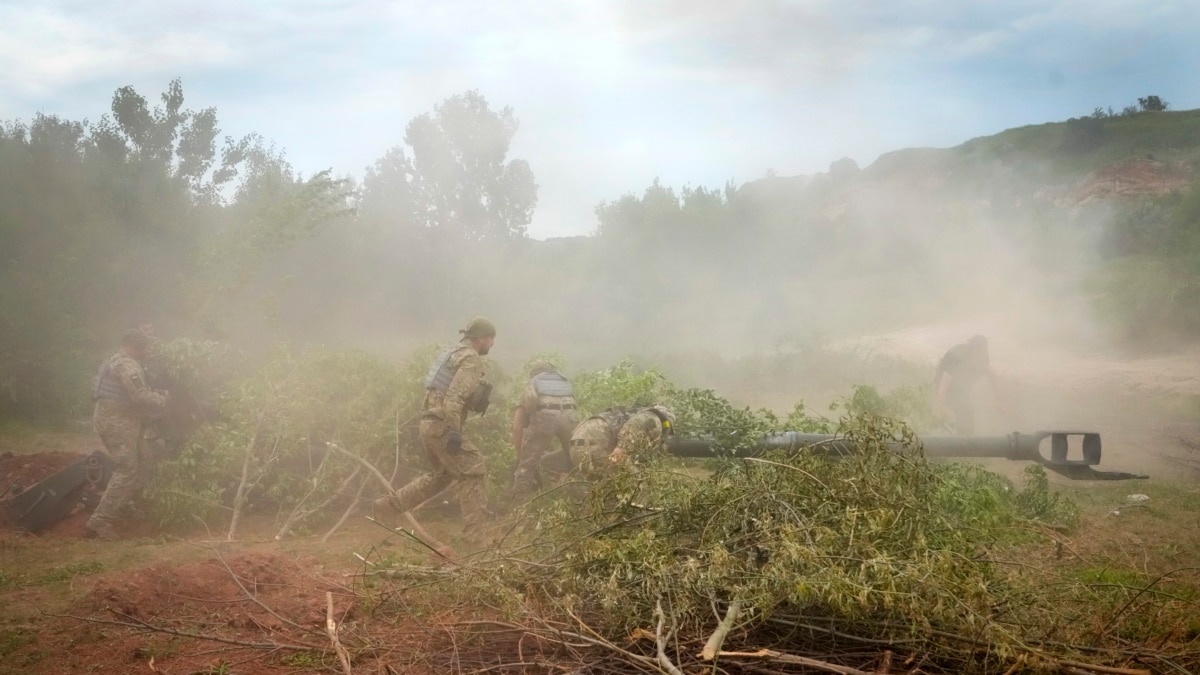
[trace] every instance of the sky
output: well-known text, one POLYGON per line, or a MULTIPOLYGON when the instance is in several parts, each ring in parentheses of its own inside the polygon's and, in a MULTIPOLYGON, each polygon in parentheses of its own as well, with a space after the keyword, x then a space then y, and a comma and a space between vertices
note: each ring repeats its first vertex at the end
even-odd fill
POLYGON ((539 203, 528 233, 537 239, 594 232, 596 204, 642 191, 657 178, 666 185, 721 186, 765 177, 818 173, 843 156, 867 166, 882 153, 913 146, 947 147, 1014 127, 1087 115, 1098 105, 1119 110, 1144 95, 1159 95, 1175 109, 1200 108, 1200 2, 1146 0, 741 0, 563 0, 555 1, 209 0, 204 3, 137 0, 0 0, 0 120, 28 119, 39 112, 92 121, 106 113, 114 89, 129 85, 153 101, 174 77, 182 78, 186 108, 216 107, 223 133, 237 137, 256 131, 283 149, 292 165, 307 175, 325 169, 356 178, 390 147, 402 145, 406 122, 454 94, 477 89, 495 109, 510 106, 522 124, 509 155, 529 161, 539 187, 539 203))

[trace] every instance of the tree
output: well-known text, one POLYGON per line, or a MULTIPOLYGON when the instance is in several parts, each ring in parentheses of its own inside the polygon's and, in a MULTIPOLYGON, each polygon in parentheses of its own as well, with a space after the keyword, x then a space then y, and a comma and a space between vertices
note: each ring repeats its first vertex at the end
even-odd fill
POLYGON ((37 115, 31 122, 0 124, 0 249, 5 257, 0 274, 0 346, 0 417, 53 418, 85 410, 96 359, 111 348, 120 331, 147 317, 164 326, 187 324, 196 318, 184 301, 189 295, 206 305, 213 299, 224 300, 212 312, 229 310, 235 295, 265 270, 278 278, 292 273, 293 269, 269 269, 283 253, 347 212, 348 183, 323 172, 306 179, 296 177, 280 156, 264 148, 257 136, 225 141, 223 151, 217 152, 218 119, 212 107, 196 112, 185 109, 182 85, 175 79, 154 108, 130 86, 114 92, 110 114, 93 123, 68 121, 51 115, 37 115))
POLYGON ((472 240, 523 238, 537 201, 537 186, 528 164, 523 160, 506 160, 511 141, 519 126, 511 108, 506 107, 497 113, 490 109, 485 98, 475 90, 445 99, 434 111, 414 118, 406 128, 405 142, 411 149, 411 159, 398 149, 389 152, 388 162, 399 167, 395 175, 403 176, 413 193, 416 219, 423 227, 440 229, 454 236, 472 240))
POLYGON ((1169 108, 1169 103, 1162 100, 1158 95, 1151 95, 1146 97, 1139 97, 1138 102, 1139 106, 1142 111, 1156 112, 1165 111, 1169 108))

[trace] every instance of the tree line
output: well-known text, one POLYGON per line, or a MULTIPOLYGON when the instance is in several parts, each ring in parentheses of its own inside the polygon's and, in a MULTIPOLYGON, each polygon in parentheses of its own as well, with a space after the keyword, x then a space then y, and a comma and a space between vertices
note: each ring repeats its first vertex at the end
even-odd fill
MULTIPOLYGON (((153 102, 128 86, 115 90, 109 112, 91 123, 42 114, 0 125, 0 312, 0 419, 56 419, 85 413, 91 372, 123 328, 148 320, 167 333, 262 346, 281 340, 351 344, 400 354, 431 340, 451 338, 465 318, 482 312, 499 320, 504 340, 525 350, 583 351, 608 359, 655 346, 699 350, 763 348, 795 334, 866 329, 907 318, 969 307, 1005 273, 1015 279, 1022 251, 1058 241, 1061 231, 1048 224, 1066 216, 1054 207, 1016 208, 1039 184, 1033 179, 1020 183, 995 164, 966 165, 947 154, 926 168, 920 154, 899 163, 886 156, 865 170, 848 160, 836 161, 829 172, 806 178, 773 177, 739 186, 673 188, 659 184, 600 203, 590 236, 540 242, 527 237, 539 192, 530 164, 508 155, 520 123, 511 108, 496 109, 476 90, 450 97, 404 124, 403 143, 384 151, 357 182, 327 170, 304 176, 262 135, 223 137, 215 108, 189 109, 177 79, 153 102), (918 185, 904 182, 928 168, 931 178, 918 185), (980 275, 979 259, 991 260, 992 275, 980 275), (1000 240, 1014 247, 1009 256, 996 256, 1000 240)), ((1193 211, 1182 206, 1167 229, 1183 232, 1193 211)))

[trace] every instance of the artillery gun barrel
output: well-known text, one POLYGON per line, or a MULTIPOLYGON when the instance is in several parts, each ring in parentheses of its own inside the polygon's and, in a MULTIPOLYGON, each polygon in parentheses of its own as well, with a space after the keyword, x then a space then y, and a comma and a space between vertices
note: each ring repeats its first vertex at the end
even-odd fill
MULTIPOLYGON (((924 436, 917 439, 926 456, 946 458, 1002 458, 1017 461, 1032 461, 1072 479, 1113 479, 1146 478, 1140 475, 1099 471, 1093 468, 1101 462, 1101 439, 1099 433, 1070 431, 1040 431, 1031 433, 1014 433, 1003 436, 924 436), (1079 458, 1071 458, 1072 450, 1077 450, 1079 458)), ((674 436, 667 441, 667 452, 675 456, 696 458, 715 457, 751 457, 774 451, 795 452, 807 451, 827 456, 848 456, 860 451, 855 441, 844 436, 787 431, 763 436, 748 449, 734 454, 722 450, 713 439, 696 436, 674 436)), ((902 449, 897 442, 892 449, 902 449)))

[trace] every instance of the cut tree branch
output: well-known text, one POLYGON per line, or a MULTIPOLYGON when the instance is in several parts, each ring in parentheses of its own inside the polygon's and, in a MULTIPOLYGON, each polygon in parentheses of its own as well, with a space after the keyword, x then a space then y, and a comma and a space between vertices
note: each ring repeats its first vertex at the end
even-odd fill
POLYGON ((734 599, 728 608, 724 617, 701 650, 700 658, 705 661, 711 661, 719 651, 728 633, 740 615, 741 599, 734 599))
POLYGON ((333 612, 334 606, 332 592, 326 591, 327 606, 326 631, 340 662, 345 675, 352 675, 348 652, 338 639, 338 626, 334 618, 333 612))

